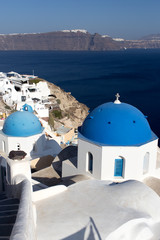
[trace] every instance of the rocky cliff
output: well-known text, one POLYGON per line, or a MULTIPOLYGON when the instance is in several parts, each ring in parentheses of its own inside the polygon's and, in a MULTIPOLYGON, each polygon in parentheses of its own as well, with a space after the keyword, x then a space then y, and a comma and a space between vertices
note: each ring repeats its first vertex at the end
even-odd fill
POLYGON ((81 103, 78 102, 71 94, 71 93, 66 92, 59 87, 55 85, 52 83, 47 82, 49 88, 52 96, 50 99, 53 105, 53 115, 55 112, 55 116, 57 113, 57 116, 58 117, 54 116, 54 128, 57 128, 63 124, 63 125, 67 127, 76 128, 79 126, 81 126, 88 113, 89 108, 85 105, 81 103))
POLYGON ((70 31, 68 32, 59 31, 57 32, 42 33, 32 34, 18 34, 0 35, 0 50, 53 50, 72 51, 76 50, 77 51, 82 51, 80 50, 86 51, 90 50, 94 51, 94 50, 98 51, 109 50, 118 50, 122 48, 124 44, 113 40, 111 37, 107 36, 108 37, 103 37, 97 33, 93 35, 87 32, 83 32, 79 31, 75 32, 70 31))
POLYGON ((76 30, 78 31, 71 30, 66 31, 61 31, 45 33, 25 34, 10 34, 6 35, 0 34, 0 50, 43 50, 76 51, 98 51, 117 50, 121 50, 129 48, 160 48, 160 34, 146 36, 139 40, 126 40, 118 38, 112 38, 107 35, 101 35, 97 33, 91 34, 84 30, 76 30))

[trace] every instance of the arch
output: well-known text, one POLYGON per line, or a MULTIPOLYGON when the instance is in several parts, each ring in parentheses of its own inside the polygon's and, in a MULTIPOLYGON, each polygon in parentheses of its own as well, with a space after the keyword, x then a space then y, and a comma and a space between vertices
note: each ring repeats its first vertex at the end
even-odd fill
POLYGON ((5 152, 6 152, 6 145, 4 140, 2 140, 2 151, 5 152))
POLYGON ((143 164, 143 174, 145 174, 149 172, 149 163, 150 153, 148 152, 147 151, 144 157, 143 164))
POLYGON ((123 177, 124 173, 124 158, 122 157, 118 157, 120 158, 115 159, 114 166, 114 176, 117 177, 123 177))
POLYGON ((91 173, 93 172, 93 154, 90 152, 88 152, 87 155, 87 165, 86 163, 87 167, 87 171, 91 173))

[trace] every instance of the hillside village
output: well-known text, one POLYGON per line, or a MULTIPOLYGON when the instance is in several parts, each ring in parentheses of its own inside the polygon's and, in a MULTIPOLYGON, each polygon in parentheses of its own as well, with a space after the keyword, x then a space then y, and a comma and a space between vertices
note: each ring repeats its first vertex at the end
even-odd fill
POLYGON ((52 83, 50 83, 43 79, 33 76, 25 75, 21 76, 20 74, 13 72, 9 72, 7 79, 3 72, 0 75, 0 90, 1 94, 0 109, 1 123, 3 123, 3 119, 14 111, 19 110, 26 104, 32 107, 36 115, 40 118, 42 123, 46 129, 48 135, 56 136, 61 135, 66 135, 65 140, 62 137, 57 140, 63 142, 64 145, 74 140, 78 136, 75 136, 76 129, 80 126, 87 115, 89 110, 87 106, 83 104, 78 102, 71 94, 66 92, 59 87, 52 83), (31 96, 24 93, 29 90, 31 96), (14 87, 11 92, 11 87, 15 86, 14 87), (24 81, 20 84, 21 79, 24 81), (17 92, 14 88, 16 88, 17 92))

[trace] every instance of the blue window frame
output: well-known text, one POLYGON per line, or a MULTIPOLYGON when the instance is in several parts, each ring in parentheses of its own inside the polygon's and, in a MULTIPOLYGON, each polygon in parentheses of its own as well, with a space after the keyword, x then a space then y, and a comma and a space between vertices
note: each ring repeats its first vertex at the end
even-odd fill
POLYGON ((121 158, 119 159, 115 159, 114 174, 115 177, 122 177, 123 175, 123 159, 121 158))

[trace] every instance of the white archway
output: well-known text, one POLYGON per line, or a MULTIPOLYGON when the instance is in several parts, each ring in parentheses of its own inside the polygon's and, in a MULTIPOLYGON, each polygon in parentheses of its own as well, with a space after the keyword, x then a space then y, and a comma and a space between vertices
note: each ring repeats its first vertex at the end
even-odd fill
POLYGON ((5 152, 6 152, 6 145, 4 140, 2 140, 2 151, 5 152))

